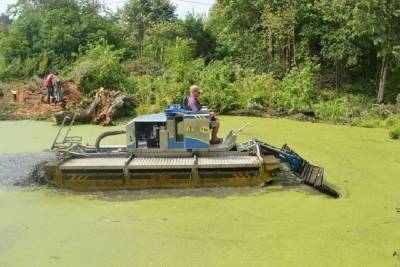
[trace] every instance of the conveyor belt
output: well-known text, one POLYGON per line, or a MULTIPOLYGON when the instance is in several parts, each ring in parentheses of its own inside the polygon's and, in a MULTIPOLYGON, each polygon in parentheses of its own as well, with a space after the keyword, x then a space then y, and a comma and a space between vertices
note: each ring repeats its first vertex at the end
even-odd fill
MULTIPOLYGON (((128 164, 127 169, 189 169, 195 166, 199 168, 252 168, 260 166, 260 161, 258 157, 252 156, 229 156, 227 157, 199 157, 196 165, 196 160, 194 157, 172 158, 135 158, 128 164)), ((59 166, 61 170, 86 170, 103 169, 124 169, 126 163, 129 158, 79 158, 77 159, 70 159, 59 166)))
POLYGON ((195 162, 195 161, 194 157, 186 157, 182 158, 134 158, 130 163, 128 166, 128 169, 188 169, 192 168, 195 162))
POLYGON ((63 170, 76 170, 89 169, 93 170, 100 169, 122 169, 124 165, 127 160, 127 158, 76 158, 74 159, 69 159, 60 165, 60 169, 63 170))
POLYGON ((232 167, 239 168, 243 168, 250 167, 248 168, 257 167, 260 165, 260 161, 258 157, 252 156, 231 156, 229 157, 202 157, 198 158, 198 167, 201 168, 228 168, 232 167))

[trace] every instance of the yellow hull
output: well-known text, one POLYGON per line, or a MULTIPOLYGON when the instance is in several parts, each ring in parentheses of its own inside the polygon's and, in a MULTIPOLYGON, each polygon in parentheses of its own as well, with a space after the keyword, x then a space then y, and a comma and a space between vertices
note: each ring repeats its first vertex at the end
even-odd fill
POLYGON ((220 167, 203 169, 194 167, 190 169, 174 168, 168 168, 129 170, 123 168, 107 169, 103 166, 86 166, 85 168, 63 169, 65 162, 49 163, 46 167, 50 177, 49 182, 55 186, 65 188, 83 191, 104 190, 137 189, 162 188, 210 187, 227 186, 253 186, 268 182, 272 179, 272 173, 280 167, 280 162, 274 158, 264 159, 258 167, 251 166, 247 167, 242 166, 237 168, 231 165, 229 169, 220 167))

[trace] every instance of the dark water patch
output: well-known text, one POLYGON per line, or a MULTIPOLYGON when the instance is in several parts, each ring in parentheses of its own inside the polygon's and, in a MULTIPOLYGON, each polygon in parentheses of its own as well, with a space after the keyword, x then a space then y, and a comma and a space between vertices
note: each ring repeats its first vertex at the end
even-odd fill
MULTIPOLYGON (((188 197, 195 198, 200 198, 204 197, 220 199, 236 195, 237 196, 248 196, 252 194, 257 194, 266 192, 265 188, 245 186, 243 187, 210 187, 176 188, 171 188, 165 189, 159 188, 137 189, 112 190, 106 191, 107 190, 99 191, 75 191, 68 189, 55 188, 55 190, 61 195, 78 195, 93 199, 114 202, 118 202, 142 200, 155 199, 165 199, 172 198, 176 199, 188 197)), ((268 190, 279 190, 276 188, 271 188, 268 190)))
POLYGON ((150 189, 122 190, 99 191, 85 192, 58 188, 54 189, 61 195, 79 195, 91 199, 113 202, 117 202, 134 201, 154 199, 167 199, 172 198, 176 199, 189 197, 192 198, 204 198, 223 199, 229 197, 236 196, 247 197, 253 195, 258 195, 258 196, 287 191, 294 191, 299 194, 304 194, 312 196, 324 195, 310 187, 303 184, 289 187, 283 186, 277 182, 263 188, 256 186, 232 187, 216 187, 180 188, 158 189, 154 188, 150 189))
POLYGON ((38 178, 42 175, 44 175, 41 170, 41 166, 46 162, 54 158, 53 153, 44 152, 40 153, 14 154, 0 154, 0 186, 17 186, 26 187, 33 186, 37 185, 38 178))

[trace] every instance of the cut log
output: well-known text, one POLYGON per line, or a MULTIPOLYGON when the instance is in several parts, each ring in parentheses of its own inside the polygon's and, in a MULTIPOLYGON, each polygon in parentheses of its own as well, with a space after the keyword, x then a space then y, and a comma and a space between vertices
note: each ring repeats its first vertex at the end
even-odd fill
POLYGON ((69 118, 73 118, 74 114, 77 113, 75 120, 75 122, 83 124, 87 124, 90 123, 92 118, 91 118, 90 114, 89 114, 84 111, 77 112, 69 111, 62 111, 55 113, 53 116, 57 124, 61 124, 65 116, 68 116, 69 118))
MULTIPOLYGON (((78 123, 89 123, 98 124, 102 125, 109 126, 114 124, 113 119, 118 116, 120 112, 124 109, 133 109, 135 106, 135 101, 129 96, 125 95, 118 91, 111 91, 100 89, 96 94, 92 102, 88 105, 86 109, 79 111, 76 117, 75 121, 78 123)), ((73 117, 74 112, 61 112, 54 115, 57 123, 60 124, 65 116, 73 117)))

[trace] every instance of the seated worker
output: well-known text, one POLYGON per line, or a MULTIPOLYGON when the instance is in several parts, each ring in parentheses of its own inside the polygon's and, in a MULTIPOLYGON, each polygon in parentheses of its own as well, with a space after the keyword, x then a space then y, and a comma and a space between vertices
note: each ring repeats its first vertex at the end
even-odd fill
MULTIPOLYGON (((190 88, 190 96, 187 101, 187 105, 191 110, 195 112, 199 112, 202 108, 202 106, 199 101, 198 98, 199 98, 201 93, 201 89, 196 85, 192 85, 190 88)), ((218 138, 218 133, 220 126, 220 124, 218 120, 214 111, 210 110, 209 111, 211 118, 212 124, 211 122, 212 132, 211 144, 219 144, 222 142, 222 138, 218 138)))

